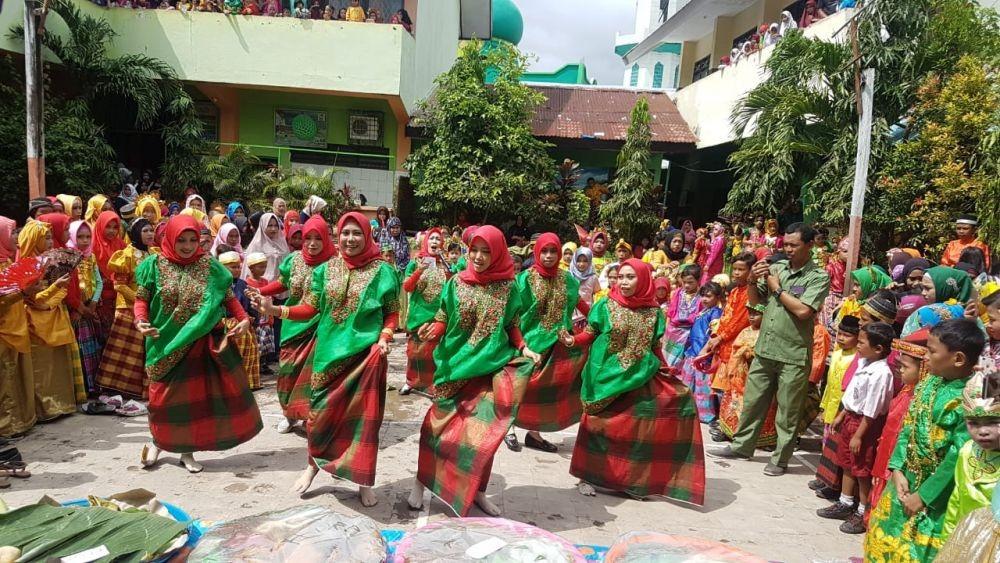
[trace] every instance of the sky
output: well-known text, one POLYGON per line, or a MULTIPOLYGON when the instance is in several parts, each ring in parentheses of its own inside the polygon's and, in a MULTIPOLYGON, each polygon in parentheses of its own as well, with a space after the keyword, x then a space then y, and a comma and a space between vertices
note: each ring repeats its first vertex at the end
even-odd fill
POLYGON ((614 53, 615 33, 632 33, 634 25, 635 9, 635 0, 514 0, 524 19, 524 34, 519 46, 522 52, 536 55, 538 60, 529 60, 531 71, 551 72, 569 63, 585 62, 589 77, 604 85, 621 85, 625 63, 614 53))

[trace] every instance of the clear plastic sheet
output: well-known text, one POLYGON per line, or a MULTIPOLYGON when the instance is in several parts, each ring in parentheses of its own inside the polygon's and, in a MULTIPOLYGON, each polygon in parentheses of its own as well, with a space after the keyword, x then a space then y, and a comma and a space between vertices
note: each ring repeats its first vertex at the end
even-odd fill
POLYGON ((492 563, 532 563, 536 562, 567 563, 585 562, 584 557, 571 543, 549 532, 530 525, 499 518, 461 518, 433 523, 406 534, 396 549, 395 563, 439 563, 461 561, 480 561, 492 563))
POLYGON ((995 518, 990 508, 981 508, 972 512, 961 520, 936 557, 935 561, 939 563, 1000 563, 1000 525, 995 518))
POLYGON ((235 561, 261 563, 349 562, 368 563, 380 563, 386 559, 386 545, 375 522, 364 516, 342 514, 329 509, 310 505, 305 505, 277 512, 270 512, 226 522, 207 531, 187 561, 194 562, 230 562, 235 561))
POLYGON ((767 560, 718 542, 683 536, 671 535, 653 532, 636 531, 623 534, 617 537, 605 556, 605 563, 767 563, 767 560))

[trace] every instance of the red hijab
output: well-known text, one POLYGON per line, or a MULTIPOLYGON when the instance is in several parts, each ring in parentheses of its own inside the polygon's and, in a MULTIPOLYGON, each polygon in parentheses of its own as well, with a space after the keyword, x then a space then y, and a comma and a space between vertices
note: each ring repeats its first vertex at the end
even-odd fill
POLYGON ((111 279, 112 273, 108 268, 108 263, 114 253, 125 248, 126 244, 121 235, 121 218, 111 210, 100 212, 93 230, 93 252, 101 272, 105 279, 111 279), (112 238, 105 237, 105 230, 113 222, 118 224, 117 232, 112 238))
POLYGON ((340 254, 350 270, 365 266, 371 262, 380 258, 380 249, 372 237, 370 221, 364 215, 359 212, 348 212, 341 216, 337 225, 337 233, 341 233, 345 225, 349 222, 353 222, 357 224, 362 232, 363 238, 365 242, 365 246, 359 254, 354 256, 349 256, 341 250, 340 254))
POLYGON ((287 244, 291 247, 291 243, 294 233, 302 233, 304 225, 297 223, 285 229, 285 236, 287 244))
POLYGON ((306 264, 311 267, 317 266, 329 260, 334 254, 334 247, 329 232, 329 227, 326 221, 318 214, 313 214, 305 223, 302 227, 303 242, 309 234, 314 232, 318 234, 321 240, 322 248, 320 254, 314 256, 309 254, 303 246, 301 254, 306 264))
POLYGON ((178 215, 173 217, 168 221, 162 242, 161 251, 161 255, 172 263, 179 265, 187 265, 193 263, 207 253, 205 251, 199 243, 195 252, 190 256, 186 258, 180 256, 177 252, 175 246, 182 233, 189 231, 194 232, 199 238, 203 224, 191 216, 185 215, 178 215))
POLYGON ((68 215, 61 213, 49 213, 38 216, 37 220, 47 223, 51 226, 51 230, 53 243, 52 248, 54 249, 65 248, 69 238, 68 228, 70 220, 68 215))
POLYGON ((442 237, 442 243, 444 238, 440 229, 435 227, 425 232, 421 243, 421 247, 417 255, 417 259, 427 258, 429 257, 437 259, 441 259, 440 252, 436 255, 431 253, 429 247, 429 239, 433 234, 437 234, 442 237))
POLYGON ((540 235, 535 244, 534 251, 534 262, 532 267, 544 278, 549 279, 553 278, 560 273, 559 264, 560 260, 557 260, 555 265, 551 268, 547 268, 542 265, 541 260, 542 251, 548 247, 554 247, 557 251, 557 253, 561 252, 561 241, 556 233, 547 232, 540 235))
POLYGON ((487 269, 482 272, 476 272, 472 259, 468 260, 467 267, 459 275, 461 280, 472 285, 483 285, 498 281, 513 280, 515 272, 515 266, 506 245, 506 239, 502 232, 492 225, 486 225, 477 228, 470 240, 470 247, 477 239, 484 241, 490 250, 492 261, 487 269))
POLYGON ((635 293, 631 296, 627 297, 621 293, 620 284, 615 286, 611 291, 609 297, 624 307, 631 309, 658 307, 654 285, 652 281, 652 271, 650 265, 639 260, 632 258, 621 263, 619 267, 619 274, 622 267, 629 266, 635 271, 637 276, 635 293))
POLYGON ((671 293, 671 285, 669 279, 665 277, 661 277, 654 280, 654 296, 657 302, 661 306, 670 301, 671 293), (666 289, 666 296, 662 299, 657 296, 656 293, 660 288, 666 289))
POLYGON ((477 225, 472 225, 464 229, 461 236, 462 241, 467 247, 471 245, 472 239, 476 231, 480 227, 477 225))
POLYGON ((293 219, 296 225, 301 225, 299 212, 294 210, 288 210, 283 217, 286 233, 289 228, 291 222, 293 219))

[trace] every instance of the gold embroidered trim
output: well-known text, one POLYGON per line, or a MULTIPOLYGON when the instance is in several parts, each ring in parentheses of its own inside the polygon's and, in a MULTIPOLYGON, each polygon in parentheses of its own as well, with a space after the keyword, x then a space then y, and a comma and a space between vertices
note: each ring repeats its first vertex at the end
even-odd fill
POLYGON ((617 355, 621 367, 626 370, 650 352, 656 325, 658 309, 652 308, 629 309, 612 300, 608 300, 607 306, 611 323, 608 353, 612 355, 617 355))
POLYGON ((495 332, 503 320, 505 310, 513 283, 509 280, 481 285, 470 285, 459 279, 455 285, 458 307, 459 321, 458 325, 461 330, 470 334, 468 341, 469 346, 475 346, 482 340, 495 332))

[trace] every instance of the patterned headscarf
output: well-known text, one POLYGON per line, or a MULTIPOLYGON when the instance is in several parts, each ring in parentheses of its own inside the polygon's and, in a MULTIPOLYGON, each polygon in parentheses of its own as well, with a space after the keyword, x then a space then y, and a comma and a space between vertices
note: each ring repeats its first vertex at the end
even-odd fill
POLYGON ((924 273, 932 279, 935 290, 935 303, 946 303, 951 300, 963 303, 970 299, 972 291, 972 280, 966 272, 946 266, 935 266, 924 273))
POLYGON ((862 304, 877 290, 889 286, 892 282, 892 278, 878 267, 868 266, 856 270, 851 273, 852 279, 858 284, 861 293, 858 302, 862 304))
POLYGON ((51 231, 52 226, 48 223, 34 220, 31 220, 22 228, 18 236, 18 259, 38 257, 47 250, 45 243, 45 238, 51 231))
POLYGON ((406 267, 409 261, 409 244, 406 235, 402 228, 401 221, 398 217, 391 217, 387 222, 385 228, 380 231, 378 242, 380 246, 389 246, 393 249, 395 265, 401 269, 406 267), (390 231, 394 226, 400 229, 399 235, 395 236, 391 235, 390 231))
POLYGON ((575 252, 570 265, 570 272, 578 281, 583 281, 595 275, 595 270, 593 262, 593 255, 591 250, 586 247, 580 247, 575 252), (577 259, 580 255, 585 256, 589 259, 588 269, 585 271, 580 271, 577 266, 577 259))

